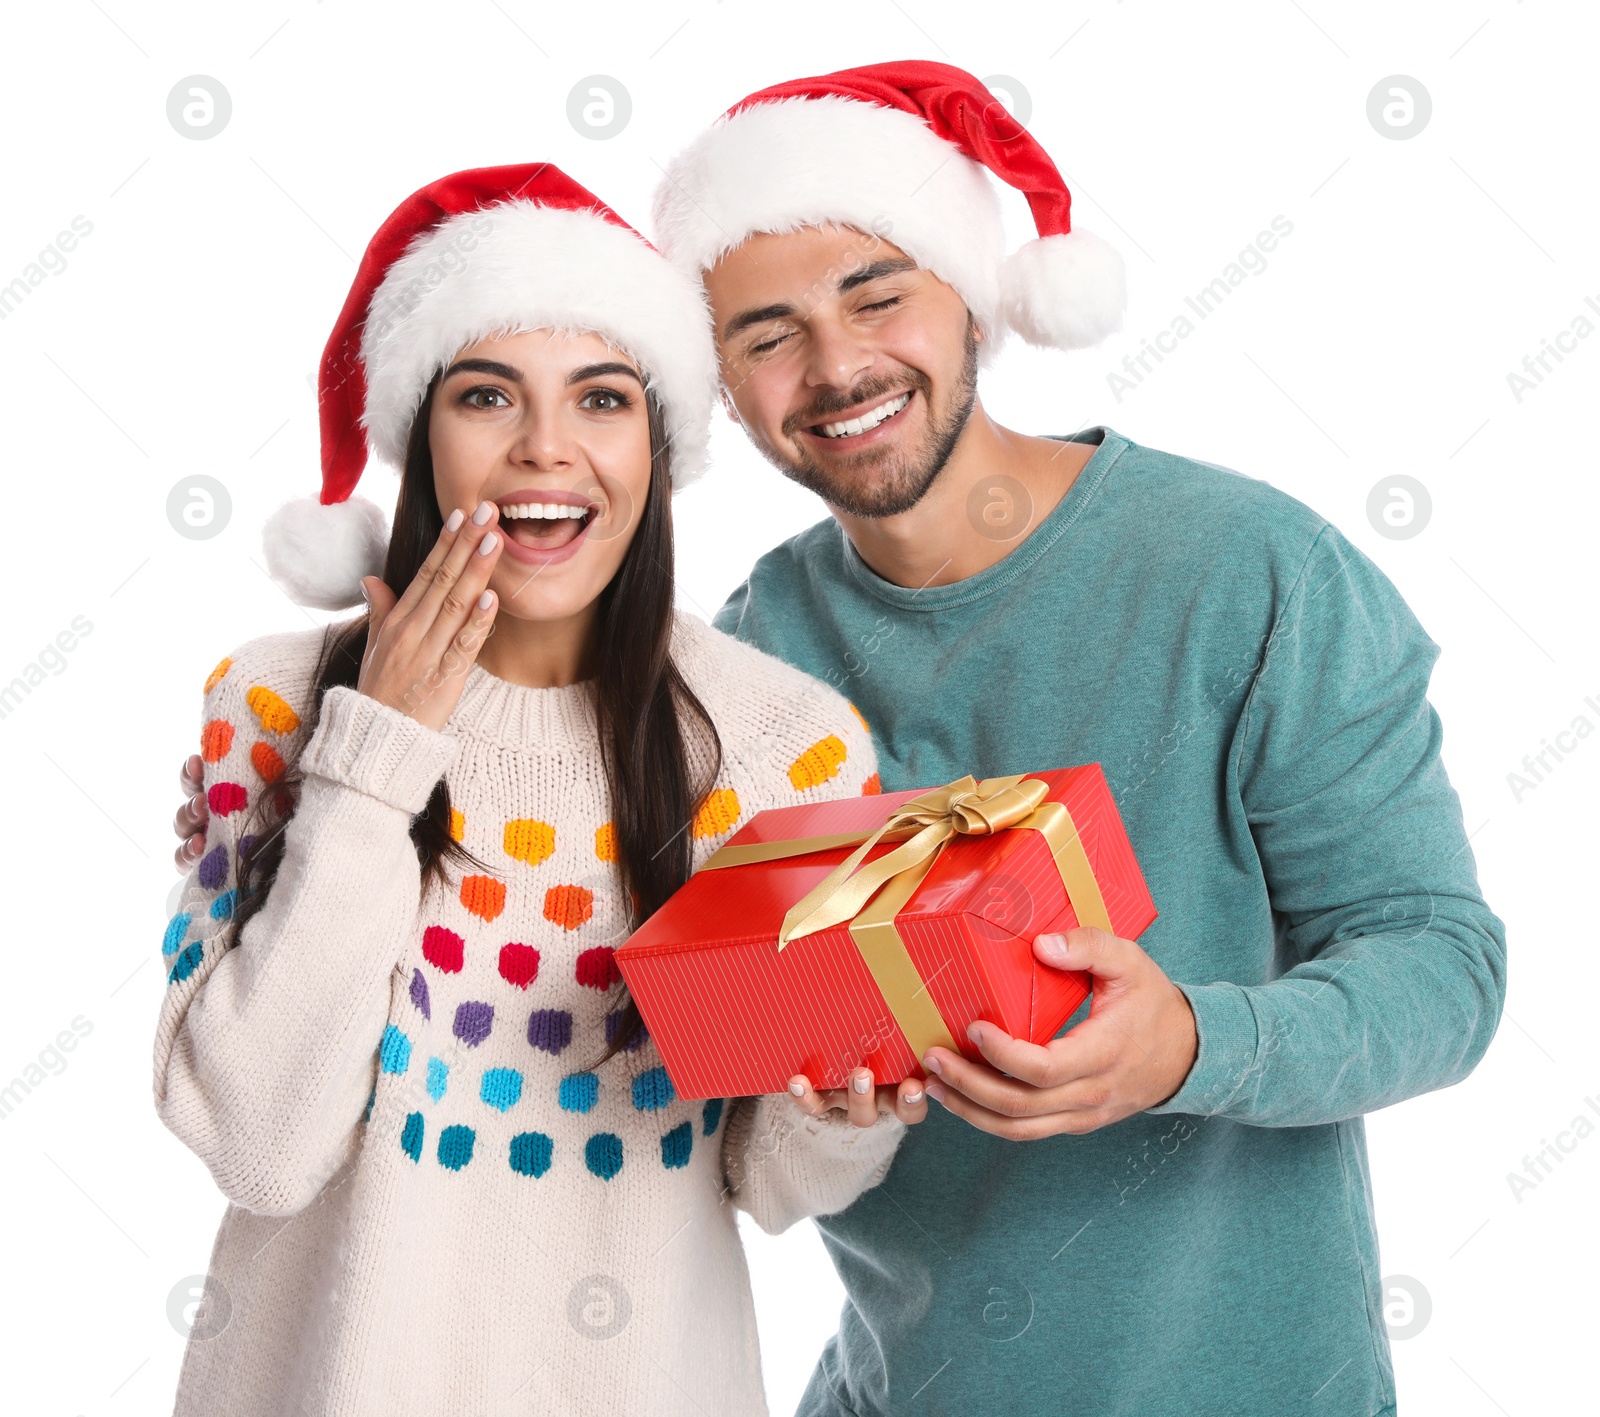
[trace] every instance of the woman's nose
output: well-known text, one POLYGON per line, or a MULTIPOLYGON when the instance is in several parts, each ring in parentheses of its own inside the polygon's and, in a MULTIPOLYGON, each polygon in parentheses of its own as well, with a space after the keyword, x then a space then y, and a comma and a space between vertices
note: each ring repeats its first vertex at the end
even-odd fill
POLYGON ((576 459, 576 442, 571 429, 559 415, 530 408, 519 422, 511 454, 514 461, 545 469, 570 465, 576 459))

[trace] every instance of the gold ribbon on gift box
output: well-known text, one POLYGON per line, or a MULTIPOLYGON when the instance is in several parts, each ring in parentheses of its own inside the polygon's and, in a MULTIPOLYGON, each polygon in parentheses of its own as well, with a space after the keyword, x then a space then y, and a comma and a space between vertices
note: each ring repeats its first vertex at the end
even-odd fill
POLYGON ((992 834, 1011 829, 1036 830, 1043 835, 1080 924, 1110 930, 1110 918, 1077 828, 1064 804, 1045 800, 1049 786, 1040 779, 1020 775, 975 781, 970 775, 907 800, 876 830, 722 847, 700 868, 704 870, 789 858, 850 845, 857 848, 785 914, 776 947, 848 920, 851 936, 918 1062, 932 1045, 957 1049, 894 923, 954 836, 992 834), (887 840, 900 844, 871 863, 864 860, 874 847, 887 840))

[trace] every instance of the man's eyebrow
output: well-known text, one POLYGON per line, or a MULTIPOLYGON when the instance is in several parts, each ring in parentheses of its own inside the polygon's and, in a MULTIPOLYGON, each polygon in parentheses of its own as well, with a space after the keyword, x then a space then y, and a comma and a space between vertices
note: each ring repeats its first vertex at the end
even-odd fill
POLYGON ((570 386, 592 378, 620 375, 632 378, 642 386, 644 381, 638 372, 629 364, 619 361, 612 361, 585 365, 569 373, 565 382, 570 386))
POLYGON ((723 337, 726 341, 735 335, 751 327, 771 320, 792 317, 795 313, 794 307, 786 303, 778 303, 741 312, 731 318, 724 327, 723 337))
POLYGON ((917 263, 908 257, 894 257, 876 261, 844 277, 837 287, 838 293, 844 294, 872 281, 917 268, 917 263))
POLYGON ((523 382, 523 375, 514 367, 500 362, 470 358, 460 360, 451 365, 444 373, 443 378, 447 379, 459 372, 469 372, 485 374, 517 383, 523 382))
MULTIPOLYGON (((848 274, 839 281, 835 293, 845 294, 863 285, 888 276, 917 269, 917 263, 909 257, 895 257, 880 260, 848 274)), ((796 314, 795 306, 787 303, 778 303, 744 311, 732 317, 724 326, 722 339, 726 340, 751 327, 774 319, 793 318, 796 314)))

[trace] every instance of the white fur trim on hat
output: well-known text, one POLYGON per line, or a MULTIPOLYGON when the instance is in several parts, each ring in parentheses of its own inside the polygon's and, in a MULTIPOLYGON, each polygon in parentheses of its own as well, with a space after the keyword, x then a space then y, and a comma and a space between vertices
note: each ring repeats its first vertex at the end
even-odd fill
POLYGON ((366 575, 381 575, 390 534, 382 509, 365 498, 353 496, 343 501, 325 505, 316 497, 299 498, 283 504, 265 523, 261 539, 269 573, 297 603, 327 610, 347 609, 361 600, 360 580, 366 575))
POLYGON ((755 232, 790 232, 807 226, 844 225, 891 242, 959 293, 987 336, 980 350, 987 361, 1003 338, 999 274, 1006 250, 999 199, 985 169, 934 133, 920 118, 899 110, 836 96, 761 102, 718 121, 671 162, 655 194, 652 233, 666 256, 697 276, 755 232))
POLYGON ((758 102, 718 121, 670 163, 653 204, 654 234, 663 251, 676 263, 698 275, 753 234, 835 224, 881 235, 958 292, 987 336, 979 352, 984 363, 993 358, 1009 327, 1035 345, 1069 349, 1093 345, 1120 326, 1126 297, 1121 255, 1099 238, 1081 230, 1028 242, 1007 261, 1000 205, 989 171, 909 112, 840 95, 758 102))
POLYGON ((1027 242, 1005 262, 1001 275, 1001 305, 1007 323, 1031 344, 1068 350, 1093 346, 1121 327, 1126 300, 1126 271, 1121 253, 1091 232, 1075 231, 1027 242))
POLYGON ((402 467, 409 430, 430 381, 465 347, 482 339, 535 329, 596 333, 634 357, 662 404, 670 444, 673 487, 680 488, 704 470, 717 382, 709 311, 698 280, 690 281, 636 234, 591 211, 564 210, 517 200, 454 216, 424 234, 392 265, 372 298, 360 345, 368 392, 362 421, 375 454, 397 468, 402 467))

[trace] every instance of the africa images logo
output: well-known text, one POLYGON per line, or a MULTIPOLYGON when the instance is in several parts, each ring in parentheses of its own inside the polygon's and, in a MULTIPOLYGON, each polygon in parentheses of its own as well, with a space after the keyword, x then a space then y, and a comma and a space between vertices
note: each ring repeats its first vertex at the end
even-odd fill
POLYGON ((76 250, 80 241, 94 231, 93 223, 82 214, 72 217, 69 229, 61 230, 18 274, 0 288, 0 321, 10 317, 33 292, 45 283, 48 277, 61 274, 67 267, 69 254, 76 250))

